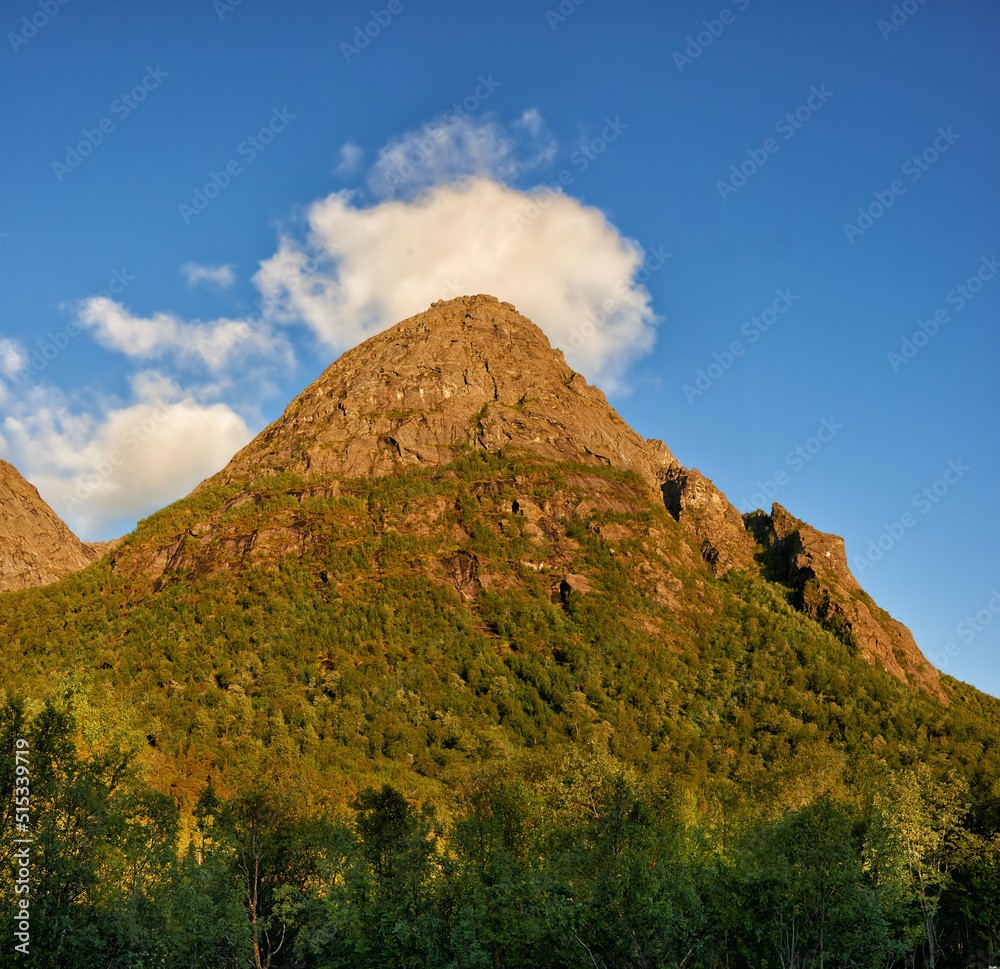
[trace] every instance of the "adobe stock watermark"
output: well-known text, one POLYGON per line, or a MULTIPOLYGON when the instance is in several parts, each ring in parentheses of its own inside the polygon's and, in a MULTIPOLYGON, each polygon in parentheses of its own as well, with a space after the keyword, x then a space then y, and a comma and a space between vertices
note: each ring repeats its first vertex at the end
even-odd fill
MULTIPOLYGON (((233 157, 219 172, 210 169, 207 182, 202 186, 193 190, 190 203, 184 202, 179 203, 179 212, 185 224, 190 224, 191 220, 202 213, 214 199, 218 197, 244 169, 237 159, 233 157)), ((237 145, 235 153, 239 156, 246 159, 245 164, 250 165, 274 140, 275 136, 284 130, 296 116, 288 112, 287 108, 280 109, 274 108, 269 122, 237 145)))
POLYGON ((409 149, 396 170, 387 172, 384 176, 386 188, 391 191, 410 179, 427 161, 434 154, 435 146, 445 143, 449 136, 449 129, 453 128, 465 120, 503 84, 490 74, 486 76, 479 75, 477 79, 478 83, 472 93, 453 105, 441 115, 443 124, 432 126, 426 135, 417 139, 413 148, 409 149))
MULTIPOLYGON (((916 328, 910 336, 902 338, 899 352, 888 351, 887 358, 889 365, 895 374, 911 360, 952 320, 952 315, 945 307, 940 307, 926 320, 918 320, 916 328)), ((986 283, 994 278, 1000 269, 996 254, 990 257, 982 257, 979 269, 961 284, 953 288, 945 295, 945 302, 950 306, 955 306, 954 313, 958 313, 981 292, 986 283)))
MULTIPOLYGON (((881 560, 894 546, 898 544, 917 523, 919 519, 912 511, 906 511, 896 520, 890 523, 883 523, 883 531, 877 538, 868 540, 865 556, 855 556, 852 566, 857 578, 861 577, 866 570, 881 560)), ((958 458, 949 462, 939 478, 913 495, 911 502, 912 507, 922 515, 929 513, 971 469, 958 458)))
MULTIPOLYGON (((744 355, 747 348, 741 340, 734 340, 721 353, 713 352, 713 362, 696 371, 694 383, 685 383, 681 389, 689 405, 709 390, 734 364, 736 359, 744 355)), ((742 324, 740 331, 748 340, 751 345, 757 342, 791 307, 800 297, 789 288, 775 290, 776 296, 769 306, 742 324)))
MULTIPOLYGON (((538 219, 544 210, 550 206, 554 199, 564 194, 562 190, 575 182, 576 175, 568 168, 563 168, 552 182, 535 187, 530 193, 529 200, 520 211, 511 214, 512 224, 518 233, 538 219)), ((604 118, 604 127, 599 135, 578 146, 571 154, 569 159, 576 169, 576 174, 582 174, 629 128, 629 124, 622 122, 617 114, 613 119, 609 115, 604 118)))
POLYGON ((882 35, 884 40, 888 40, 890 36, 902 28, 910 19, 928 0, 902 0, 901 4, 893 4, 890 11, 889 20, 879 19, 876 25, 882 35))
POLYGON ((562 0, 558 6, 557 10, 546 9, 545 14, 546 20, 553 32, 572 15, 586 0, 562 0))
MULTIPOLYGON (((116 126, 111 117, 105 116, 91 129, 85 128, 81 131, 83 138, 74 146, 67 144, 64 162, 52 161, 52 168, 57 180, 61 182, 101 145, 107 136, 116 131, 116 126)), ((109 112, 122 122, 170 75, 157 64, 155 68, 147 65, 145 76, 127 93, 121 93, 109 104, 109 112)))
MULTIPOLYGON (((737 165, 730 165, 731 176, 726 180, 717 180, 716 185, 724 202, 740 188, 767 163, 771 156, 780 150, 782 144, 775 137, 767 137, 760 147, 746 149, 746 158, 737 165)), ((801 105, 777 119, 773 126, 776 133, 783 136, 784 142, 790 140, 835 93, 828 91, 825 84, 811 86, 809 95, 801 105)))
POLYGON ((160 404, 152 408, 152 414, 133 424, 119 436, 116 447, 109 451, 106 456, 94 464, 94 471, 78 476, 75 480, 72 493, 64 492, 61 496, 64 509, 69 512, 79 509, 83 502, 87 501, 102 484, 112 478, 119 467, 125 463, 129 454, 134 454, 154 435, 162 423, 168 419, 169 414, 160 404))
MULTIPOLYGON (((974 616, 968 616, 956 625, 954 633, 966 646, 972 643, 979 634, 987 628, 1000 613, 1000 592, 994 587, 990 593, 990 598, 982 608, 977 611, 974 616)), ((949 640, 941 650, 930 659, 939 670, 944 670, 950 659, 957 655, 962 649, 955 640, 949 640)))
MULTIPOLYGON (((29 351, 26 367, 16 374, 16 379, 22 383, 38 378, 51 362, 55 360, 85 328, 71 319, 63 328, 55 332, 49 331, 44 338, 36 337, 36 347, 29 351)), ((113 299, 121 295, 136 278, 123 267, 113 271, 104 288, 92 296, 113 299)))
MULTIPOLYGON (((677 50, 673 51, 673 60, 680 74, 686 67, 693 64, 696 59, 721 36, 728 26, 736 22, 736 12, 728 7, 721 10, 716 19, 702 21, 704 29, 693 35, 689 35, 685 38, 687 42, 683 53, 677 50)), ((745 12, 750 4, 750 0, 736 0, 734 6, 738 12, 745 12)))
MULTIPOLYGON (((902 179, 894 179, 886 189, 873 192, 874 200, 865 207, 859 205, 856 223, 846 222, 842 225, 848 240, 852 245, 857 238, 865 234, 892 206, 896 200, 906 192, 907 186, 902 179)), ((937 128, 937 135, 932 144, 918 154, 914 155, 902 165, 901 174, 907 177, 911 184, 919 180, 961 136, 949 126, 945 128, 937 128)))
POLYGON ((378 10, 373 9, 369 11, 371 19, 360 25, 356 26, 352 39, 354 43, 341 42, 339 48, 347 63, 351 63, 352 58, 357 56, 372 43, 393 20, 397 16, 405 10, 403 0, 389 0, 385 8, 378 10))
POLYGON ((44 29, 50 22, 70 0, 39 0, 38 10, 29 17, 25 16, 21 19, 20 30, 16 32, 12 31, 8 32, 7 38, 15 54, 37 36, 40 30, 44 29))
MULTIPOLYGON (((240 340, 247 340, 268 321, 281 306, 280 299, 262 296, 254 302, 254 311, 242 320, 243 327, 235 333, 235 339, 240 340)), ((315 255, 309 255, 301 265, 289 270, 281 277, 282 281, 292 282, 301 276, 307 276, 317 271, 320 265, 320 259, 315 255)))
POLYGON ((220 22, 224 21, 226 17, 242 4, 243 0, 213 0, 213 8, 220 22))
POLYGON ((804 442, 789 450, 784 456, 784 467, 780 467, 765 481, 758 480, 756 484, 757 490, 748 498, 740 498, 740 513, 744 514, 767 506, 774 498, 780 489, 790 483, 792 474, 796 474, 802 471, 838 433, 844 426, 831 417, 822 419, 815 433, 804 442))

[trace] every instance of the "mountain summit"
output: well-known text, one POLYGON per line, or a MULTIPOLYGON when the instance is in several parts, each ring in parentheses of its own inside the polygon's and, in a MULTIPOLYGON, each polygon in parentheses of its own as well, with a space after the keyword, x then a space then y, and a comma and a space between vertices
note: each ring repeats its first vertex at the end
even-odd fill
POLYGON ((226 483, 280 471, 355 476, 382 476, 409 467, 447 464, 464 448, 527 453, 540 458, 637 471, 652 488, 659 488, 675 459, 662 441, 641 439, 609 405, 603 393, 566 365, 561 351, 553 349, 542 330, 507 303, 485 294, 443 301, 348 350, 289 405, 281 419, 268 426, 221 471, 202 485, 226 483))

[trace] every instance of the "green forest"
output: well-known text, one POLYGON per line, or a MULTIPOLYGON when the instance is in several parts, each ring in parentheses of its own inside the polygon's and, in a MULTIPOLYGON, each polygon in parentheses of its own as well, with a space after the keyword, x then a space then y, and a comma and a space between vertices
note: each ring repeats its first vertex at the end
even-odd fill
MULTIPOLYGON (((578 966, 583 967, 986 967, 1000 956, 1000 702, 942 675, 944 702, 861 660, 855 643, 795 609, 795 595, 766 568, 714 576, 677 522, 627 473, 474 452, 447 466, 378 479, 329 482, 336 496, 315 494, 318 482, 279 475, 234 487, 208 487, 142 522, 113 555, 51 586, 0 596, 5 692, 2 717, 5 870, 13 867, 17 742, 27 741, 31 789, 31 952, 24 965, 88 967, 578 966), (297 553, 241 560, 230 539, 271 528, 306 537, 297 553), (186 565, 153 581, 140 567, 148 551, 181 543, 186 565), (464 596, 441 570, 459 553, 475 559, 482 583, 464 596), (528 501, 577 509, 534 528, 516 508, 528 501), (587 576, 587 587, 551 592, 558 571, 587 576), (656 593, 657 577, 668 573, 670 596, 656 593)), ((13 879, 3 881, 4 910, 12 913, 17 898, 13 879)), ((3 920, 1 950, 13 953, 13 920, 3 920)))

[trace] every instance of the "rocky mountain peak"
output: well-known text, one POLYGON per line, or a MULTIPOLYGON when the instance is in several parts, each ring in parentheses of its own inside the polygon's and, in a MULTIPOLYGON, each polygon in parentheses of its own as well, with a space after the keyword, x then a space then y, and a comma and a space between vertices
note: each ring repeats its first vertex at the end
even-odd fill
POLYGON ((509 304, 486 294, 440 301, 344 353, 288 406, 283 416, 237 454, 225 469, 203 484, 228 483, 287 470, 303 474, 382 476, 409 466, 447 464, 465 449, 514 450, 547 459, 634 470, 657 490, 675 459, 662 441, 642 439, 611 407, 603 394, 567 365, 561 351, 552 348, 543 331, 509 304))
POLYGON ((14 466, 0 459, 0 591, 18 590, 47 584, 85 567, 98 557, 104 547, 86 544, 77 538, 40 496, 36 488, 23 478, 14 466))

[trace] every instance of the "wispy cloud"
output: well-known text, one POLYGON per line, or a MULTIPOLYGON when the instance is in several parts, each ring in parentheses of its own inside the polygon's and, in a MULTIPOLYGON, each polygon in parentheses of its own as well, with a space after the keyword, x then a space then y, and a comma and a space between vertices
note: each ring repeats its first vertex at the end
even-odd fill
POLYGON ((159 312, 147 317, 133 315, 121 304, 105 297, 92 297, 82 303, 79 313, 80 324, 93 330, 97 341, 103 346, 134 358, 149 360, 171 355, 181 360, 198 361, 215 372, 231 364, 235 358, 255 354, 264 354, 291 362, 291 349, 284 335, 275 333, 265 327, 255 329, 242 319, 219 319, 205 323, 185 321, 170 313, 159 312))
POLYGON ((503 125, 498 120, 463 116, 451 110, 420 128, 393 139, 382 148, 368 174, 368 189, 377 197, 412 198, 429 187, 472 177, 486 177, 508 183, 552 160, 557 144, 549 133, 539 112, 531 108, 509 125, 503 125))
POLYGON ((339 149, 339 161, 334 170, 336 174, 343 178, 351 178, 360 171, 364 157, 364 151, 355 143, 348 141, 339 149))
POLYGON ((236 280, 233 264, 227 264, 215 266, 209 265, 200 265, 192 262, 188 262, 181 266, 181 273, 190 285, 194 285, 207 282, 225 288, 233 286, 236 280))

